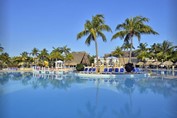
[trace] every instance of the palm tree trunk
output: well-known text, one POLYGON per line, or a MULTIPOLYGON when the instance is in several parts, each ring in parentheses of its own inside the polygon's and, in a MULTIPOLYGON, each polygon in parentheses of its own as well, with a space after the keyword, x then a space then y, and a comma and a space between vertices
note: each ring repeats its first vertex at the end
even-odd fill
POLYGON ((133 37, 131 37, 131 40, 130 45, 131 43, 130 50, 129 59, 129 63, 132 63, 131 58, 132 60, 131 55, 132 57, 132 51, 133 41, 133 37))
POLYGON ((95 38, 95 43, 96 55, 96 65, 97 65, 96 69, 97 67, 96 72, 99 72, 99 69, 98 64, 99 66, 98 59, 98 48, 96 39, 95 38))

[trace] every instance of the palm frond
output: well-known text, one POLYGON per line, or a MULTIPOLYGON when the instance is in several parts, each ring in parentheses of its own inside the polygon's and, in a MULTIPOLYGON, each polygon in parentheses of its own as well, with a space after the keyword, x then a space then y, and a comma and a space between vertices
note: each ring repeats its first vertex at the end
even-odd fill
POLYGON ((94 40, 95 40, 97 36, 96 33, 97 33, 92 27, 90 30, 90 34, 92 35, 93 39, 94 40))
POLYGON ((85 30, 83 31, 81 31, 81 32, 77 34, 77 40, 83 37, 83 36, 87 36, 89 33, 89 31, 85 30))
POLYGON ((98 31, 98 36, 102 36, 101 37, 104 42, 108 41, 106 39, 106 36, 100 31, 98 31))
POLYGON ((121 24, 117 25, 115 30, 117 31, 118 30, 125 29, 126 25, 124 22, 123 24, 121 24))
POLYGON ((90 34, 87 38, 85 42, 85 43, 88 47, 93 39, 92 35, 90 34))
POLYGON ((141 36, 139 32, 135 32, 135 34, 134 34, 138 39, 139 43, 140 42, 141 36))
POLYGON ((98 28, 99 31, 103 31, 112 32, 111 28, 107 25, 103 24, 104 25, 100 25, 98 28))
POLYGON ((111 40, 115 39, 119 37, 121 39, 122 39, 126 36, 127 32, 125 31, 120 31, 118 32, 112 36, 111 40))

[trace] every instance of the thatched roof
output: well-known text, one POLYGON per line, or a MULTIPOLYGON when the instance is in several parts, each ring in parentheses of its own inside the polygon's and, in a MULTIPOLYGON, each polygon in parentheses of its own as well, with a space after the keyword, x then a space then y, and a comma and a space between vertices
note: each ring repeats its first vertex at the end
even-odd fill
POLYGON ((89 59, 88 58, 88 54, 85 52, 73 52, 71 53, 73 57, 74 58, 70 61, 66 61, 65 64, 66 65, 70 65, 74 66, 75 65, 83 63, 82 64, 90 65, 89 59))
POLYGON ((151 64, 157 66, 161 64, 161 62, 157 61, 156 61, 151 64))
POLYGON ((168 66, 172 66, 173 64, 174 63, 170 61, 166 61, 162 63, 163 65, 168 66))
POLYGON ((151 61, 147 61, 147 63, 146 61, 144 65, 147 66, 151 65, 153 63, 151 61))
POLYGON ((144 62, 139 62, 135 65, 143 66, 144 64, 144 62))

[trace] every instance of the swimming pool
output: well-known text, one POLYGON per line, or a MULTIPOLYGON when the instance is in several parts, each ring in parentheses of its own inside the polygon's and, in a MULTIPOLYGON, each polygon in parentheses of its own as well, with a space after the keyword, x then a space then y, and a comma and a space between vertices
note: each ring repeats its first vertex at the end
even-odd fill
POLYGON ((49 75, 29 73, 25 72, 26 73, 0 73, 0 117, 3 118, 176 118, 177 114, 177 79, 166 79, 159 77, 150 77, 134 76, 130 78, 125 76, 126 77, 114 78, 115 79, 107 78, 93 78, 85 79, 74 76, 74 74, 58 75, 49 75))

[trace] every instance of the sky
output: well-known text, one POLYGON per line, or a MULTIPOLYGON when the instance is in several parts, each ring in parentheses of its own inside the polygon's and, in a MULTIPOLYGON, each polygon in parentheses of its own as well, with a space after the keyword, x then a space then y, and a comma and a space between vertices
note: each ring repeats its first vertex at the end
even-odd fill
MULTIPOLYGON (((98 38, 98 52, 100 57, 114 50, 117 46, 121 46, 124 41, 118 38, 112 41, 111 42, 111 37, 116 33, 115 29, 117 25, 124 22, 126 18, 129 18, 137 16, 141 16, 149 18, 149 22, 145 24, 150 26, 160 34, 158 35, 142 35, 140 43, 148 43, 148 47, 154 43, 161 43, 165 40, 171 41, 175 45, 177 45, 175 30, 177 31, 175 27, 176 25, 176 15, 175 10, 176 4, 175 0, 1 0, 0 7, 0 18, 1 16, 0 25, 0 43, 3 48, 4 46, 4 52, 6 52, 11 56, 18 56, 24 51, 30 52, 35 47, 41 50, 45 47, 50 53, 54 47, 62 47, 66 45, 73 51, 85 51, 91 55, 95 55, 95 45, 93 41, 89 47, 85 43, 86 36, 79 40, 76 39, 76 37, 79 32, 84 30, 84 24, 87 20, 91 20, 92 16, 99 14, 103 14, 105 18, 105 24, 109 25, 113 32, 111 33, 104 32, 107 38, 107 42, 103 42, 101 38, 98 38)), ((134 47, 137 47, 139 44, 138 40, 134 37, 134 47)))

